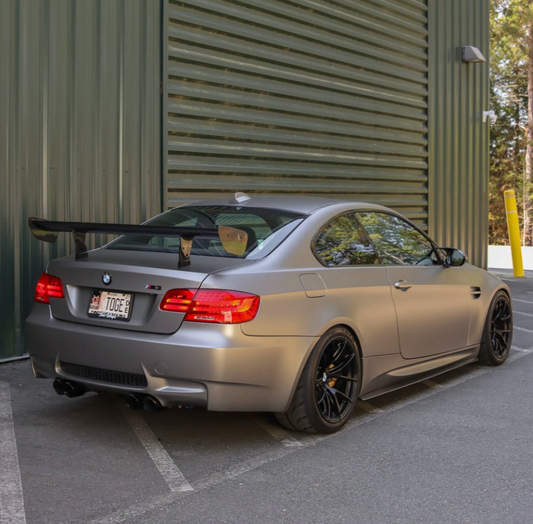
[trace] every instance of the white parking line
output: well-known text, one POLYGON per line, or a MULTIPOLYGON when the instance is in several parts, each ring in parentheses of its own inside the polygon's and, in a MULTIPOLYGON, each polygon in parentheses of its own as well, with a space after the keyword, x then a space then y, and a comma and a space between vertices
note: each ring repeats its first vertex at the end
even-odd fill
MULTIPOLYGON (((520 348, 520 350, 521 354, 514 354, 516 355, 510 354, 510 355, 507 360, 511 362, 518 359, 527 354, 529 354, 533 353, 533 347, 525 349, 520 348)), ((513 349, 517 349, 519 348, 513 347, 513 349)))
POLYGON ((528 329, 524 328, 514 325, 513 328, 514 329, 521 331, 527 332, 529 333, 533 333, 533 330, 528 329))
MULTIPOLYGON (((287 447, 279 448, 239 464, 223 472, 216 473, 206 478, 195 485, 195 493, 236 477, 310 446, 327 439, 335 437, 336 433, 328 435, 310 435, 303 438, 304 444, 300 447, 287 447)), ((393 403, 385 409, 368 413, 353 418, 345 425, 345 431, 357 427, 413 404, 482 375, 494 369, 489 366, 478 366, 469 373, 441 384, 442 387, 428 389, 410 398, 393 403)), ((156 497, 150 501, 142 502, 90 522, 90 524, 115 524, 144 515, 148 512, 174 503, 181 499, 187 493, 173 493, 156 497)), ((508 358, 509 363, 533 352, 533 347, 525 351, 512 353, 508 358)))
POLYGON ((166 482, 172 492, 182 492, 193 491, 192 487, 188 482, 173 460, 161 444, 141 415, 130 410, 126 407, 120 404, 120 408, 124 416, 129 423, 166 482))
POLYGON ((274 438, 280 442, 284 447, 300 447, 304 445, 299 441, 293 437, 288 433, 279 425, 271 422, 264 416, 254 416, 253 419, 257 424, 274 438))
POLYGON ((533 305, 533 301, 530 301, 522 299, 514 298, 513 296, 513 301, 525 303, 533 305))
MULTIPOLYGON (((262 466, 296 452, 307 447, 307 445, 300 447, 276 447, 273 451, 238 464, 222 472, 213 474, 203 481, 196 485, 194 493, 210 487, 258 468, 262 466)), ((145 515, 146 513, 171 504, 179 500, 188 493, 172 493, 158 496, 151 500, 138 503, 126 508, 112 513, 106 516, 92 520, 88 524, 116 524, 145 515)), ((142 522, 143 518, 138 521, 142 522)))
POLYGON ((522 311, 513 310, 513 314, 518 314, 530 317, 533 317, 533 314, 529 313, 521 312, 522 311))
POLYGON ((9 384, 0 382, 0 524, 25 524, 26 520, 22 487, 14 426, 11 403, 11 398, 9 384))

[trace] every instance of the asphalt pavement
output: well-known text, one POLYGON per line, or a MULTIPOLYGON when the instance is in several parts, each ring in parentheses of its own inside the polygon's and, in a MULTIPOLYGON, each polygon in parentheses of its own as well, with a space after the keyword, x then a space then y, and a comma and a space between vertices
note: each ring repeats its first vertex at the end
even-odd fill
POLYGON ((49 380, 33 379, 28 360, 0 365, 0 524, 81 523, 99 524, 198 523, 384 524, 449 523, 493 524, 533 523, 533 274, 516 281, 507 271, 501 273, 512 289, 515 327, 513 348, 508 362, 497 368, 470 365, 417 385, 359 404, 345 430, 327 437, 285 432, 268 415, 213 413, 202 410, 173 409, 157 413, 131 412, 114 396, 90 394, 72 400, 56 395, 49 380))

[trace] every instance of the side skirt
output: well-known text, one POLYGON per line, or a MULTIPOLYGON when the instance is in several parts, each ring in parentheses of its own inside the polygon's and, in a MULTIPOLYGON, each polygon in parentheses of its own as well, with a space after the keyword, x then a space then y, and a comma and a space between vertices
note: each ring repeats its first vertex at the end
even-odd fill
POLYGON ((405 365, 407 361, 399 355, 393 355, 363 359, 363 383, 361 399, 366 400, 421 382, 478 360, 479 344, 456 352, 427 360, 419 361, 405 365))

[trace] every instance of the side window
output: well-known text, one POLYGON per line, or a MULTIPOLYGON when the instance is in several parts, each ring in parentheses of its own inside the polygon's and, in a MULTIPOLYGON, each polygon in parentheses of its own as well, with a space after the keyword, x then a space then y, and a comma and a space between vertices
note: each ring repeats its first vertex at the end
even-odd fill
POLYGON ((357 218, 366 231, 379 254, 383 264, 388 265, 438 265, 439 261, 432 244, 425 236, 407 222, 398 217, 384 213, 368 212, 357 213, 357 218))
POLYGON ((373 248, 361 227, 353 214, 345 214, 334 219, 329 223, 323 227, 317 236, 313 247, 313 251, 318 259, 327 266, 345 266, 375 264, 379 263, 373 248))

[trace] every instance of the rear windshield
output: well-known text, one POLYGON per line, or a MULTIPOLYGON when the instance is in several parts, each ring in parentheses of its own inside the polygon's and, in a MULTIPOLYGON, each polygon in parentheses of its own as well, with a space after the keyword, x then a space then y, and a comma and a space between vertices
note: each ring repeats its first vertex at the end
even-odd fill
MULTIPOLYGON (((275 249, 304 219, 305 215, 290 212, 282 210, 259 208, 224 206, 188 206, 171 210, 148 221, 145 225, 172 227, 187 227, 211 229, 221 226, 227 226, 244 231, 247 235, 246 249, 243 255, 239 256, 226 252, 219 238, 208 238, 194 237, 191 255, 253 259, 263 257, 275 249)), ((125 235, 108 245, 106 249, 112 249, 178 253, 180 248, 180 237, 153 237, 141 235, 125 235)))

